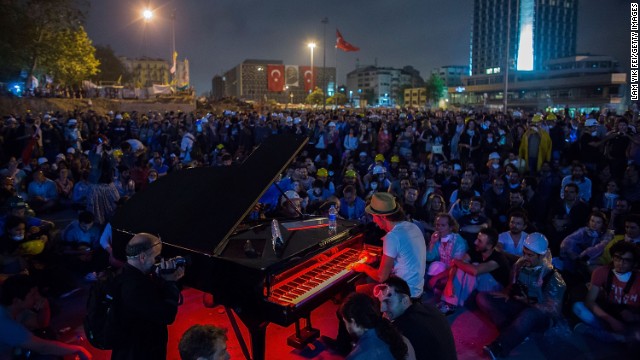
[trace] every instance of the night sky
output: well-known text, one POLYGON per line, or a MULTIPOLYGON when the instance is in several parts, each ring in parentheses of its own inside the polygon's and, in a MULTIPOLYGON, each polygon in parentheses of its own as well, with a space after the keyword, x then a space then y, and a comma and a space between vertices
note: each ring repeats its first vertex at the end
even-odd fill
MULTIPOLYGON (((210 91, 212 76, 223 73, 246 59, 264 59, 283 60, 285 64, 309 65, 310 53, 306 44, 315 40, 314 66, 323 66, 323 18, 328 17, 329 23, 326 27, 326 66, 336 66, 336 54, 334 48, 336 27, 340 30, 345 40, 360 48, 359 52, 337 53, 338 84, 346 84, 346 74, 354 69, 358 60, 361 66, 377 63, 378 66, 402 67, 408 64, 419 70, 423 78, 427 78, 433 68, 445 65, 468 65, 470 33, 473 11, 473 0, 331 0, 313 1, 290 0, 91 0, 86 29, 94 44, 111 46, 118 56, 137 57, 143 56, 159 57, 169 60, 171 55, 171 11, 176 8, 176 47, 180 58, 189 58, 191 73, 191 82, 199 95, 210 91), (155 16, 146 26, 140 15, 146 4, 155 9, 155 16)), ((579 0, 577 53, 605 54, 616 57, 626 72, 629 66, 629 0, 579 0)))

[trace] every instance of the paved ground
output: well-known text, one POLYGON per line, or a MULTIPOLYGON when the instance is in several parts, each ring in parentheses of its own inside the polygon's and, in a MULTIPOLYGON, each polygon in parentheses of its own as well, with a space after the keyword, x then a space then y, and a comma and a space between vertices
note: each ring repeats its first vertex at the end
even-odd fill
MULTIPOLYGON (((592 338, 572 333, 568 331, 535 335, 516 348, 509 358, 518 359, 635 359, 625 345, 616 345, 606 344, 592 338)), ((180 307, 177 320, 169 329, 170 334, 168 359, 178 359, 177 346, 180 335, 191 325, 197 323, 210 323, 229 328, 229 349, 233 359, 243 359, 240 347, 222 307, 206 308, 202 305, 202 293, 198 290, 186 288, 183 292, 185 303, 180 307)), ((97 360, 108 359, 110 352, 92 348, 84 338, 82 323, 89 283, 81 283, 82 291, 68 298, 52 300, 52 326, 62 341, 78 343, 87 346, 97 360)), ((480 314, 475 311, 462 309, 449 317, 456 343, 458 359, 475 359, 486 358, 482 352, 482 346, 492 341, 497 335, 495 328, 480 314)), ((342 359, 326 350, 319 342, 304 350, 296 350, 286 345, 286 338, 294 332, 293 327, 285 328, 271 324, 267 331, 267 359, 322 359, 327 360, 342 359)), ((334 337, 337 331, 335 314, 338 306, 328 301, 311 314, 313 325, 321 330, 322 334, 334 337)), ((75 218, 75 214, 70 211, 53 214, 47 217, 57 223, 60 228, 75 218)))

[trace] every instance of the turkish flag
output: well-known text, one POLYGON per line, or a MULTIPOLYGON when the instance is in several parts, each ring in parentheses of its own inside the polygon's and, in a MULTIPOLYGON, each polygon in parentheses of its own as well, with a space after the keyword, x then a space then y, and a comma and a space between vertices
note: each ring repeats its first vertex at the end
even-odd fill
POLYGON ((337 48, 346 52, 357 51, 359 51, 359 48, 345 41, 339 30, 336 29, 336 46, 337 48))
POLYGON ((282 92, 284 88, 284 65, 267 65, 268 90, 272 92, 282 92))
POLYGON ((300 66, 299 68, 299 72, 302 76, 302 78, 304 82, 304 86, 305 92, 309 92, 314 90, 316 81, 315 80, 317 76, 317 69, 315 66, 312 72, 311 67, 307 66, 300 66))

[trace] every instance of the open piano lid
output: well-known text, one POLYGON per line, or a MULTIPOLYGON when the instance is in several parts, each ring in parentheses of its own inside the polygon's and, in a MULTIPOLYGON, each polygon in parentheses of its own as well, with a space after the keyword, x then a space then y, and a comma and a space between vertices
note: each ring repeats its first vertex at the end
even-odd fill
POLYGON ((124 248, 131 237, 130 233, 146 232, 159 235, 165 244, 186 250, 206 254, 211 256, 220 255, 227 243, 229 237, 270 186, 285 169, 307 142, 309 138, 287 134, 270 136, 252 152, 245 162, 238 166, 193 168, 171 173, 152 184, 143 192, 136 194, 117 211, 112 220, 114 256, 124 260, 124 248))

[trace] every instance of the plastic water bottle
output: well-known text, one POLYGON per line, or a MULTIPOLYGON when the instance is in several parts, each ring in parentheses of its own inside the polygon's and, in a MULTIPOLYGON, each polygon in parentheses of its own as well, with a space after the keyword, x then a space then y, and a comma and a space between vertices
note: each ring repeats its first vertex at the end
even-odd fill
POLYGON ((331 205, 331 206, 328 213, 328 224, 329 232, 332 233, 336 233, 337 229, 337 211, 335 207, 335 205, 331 205))

